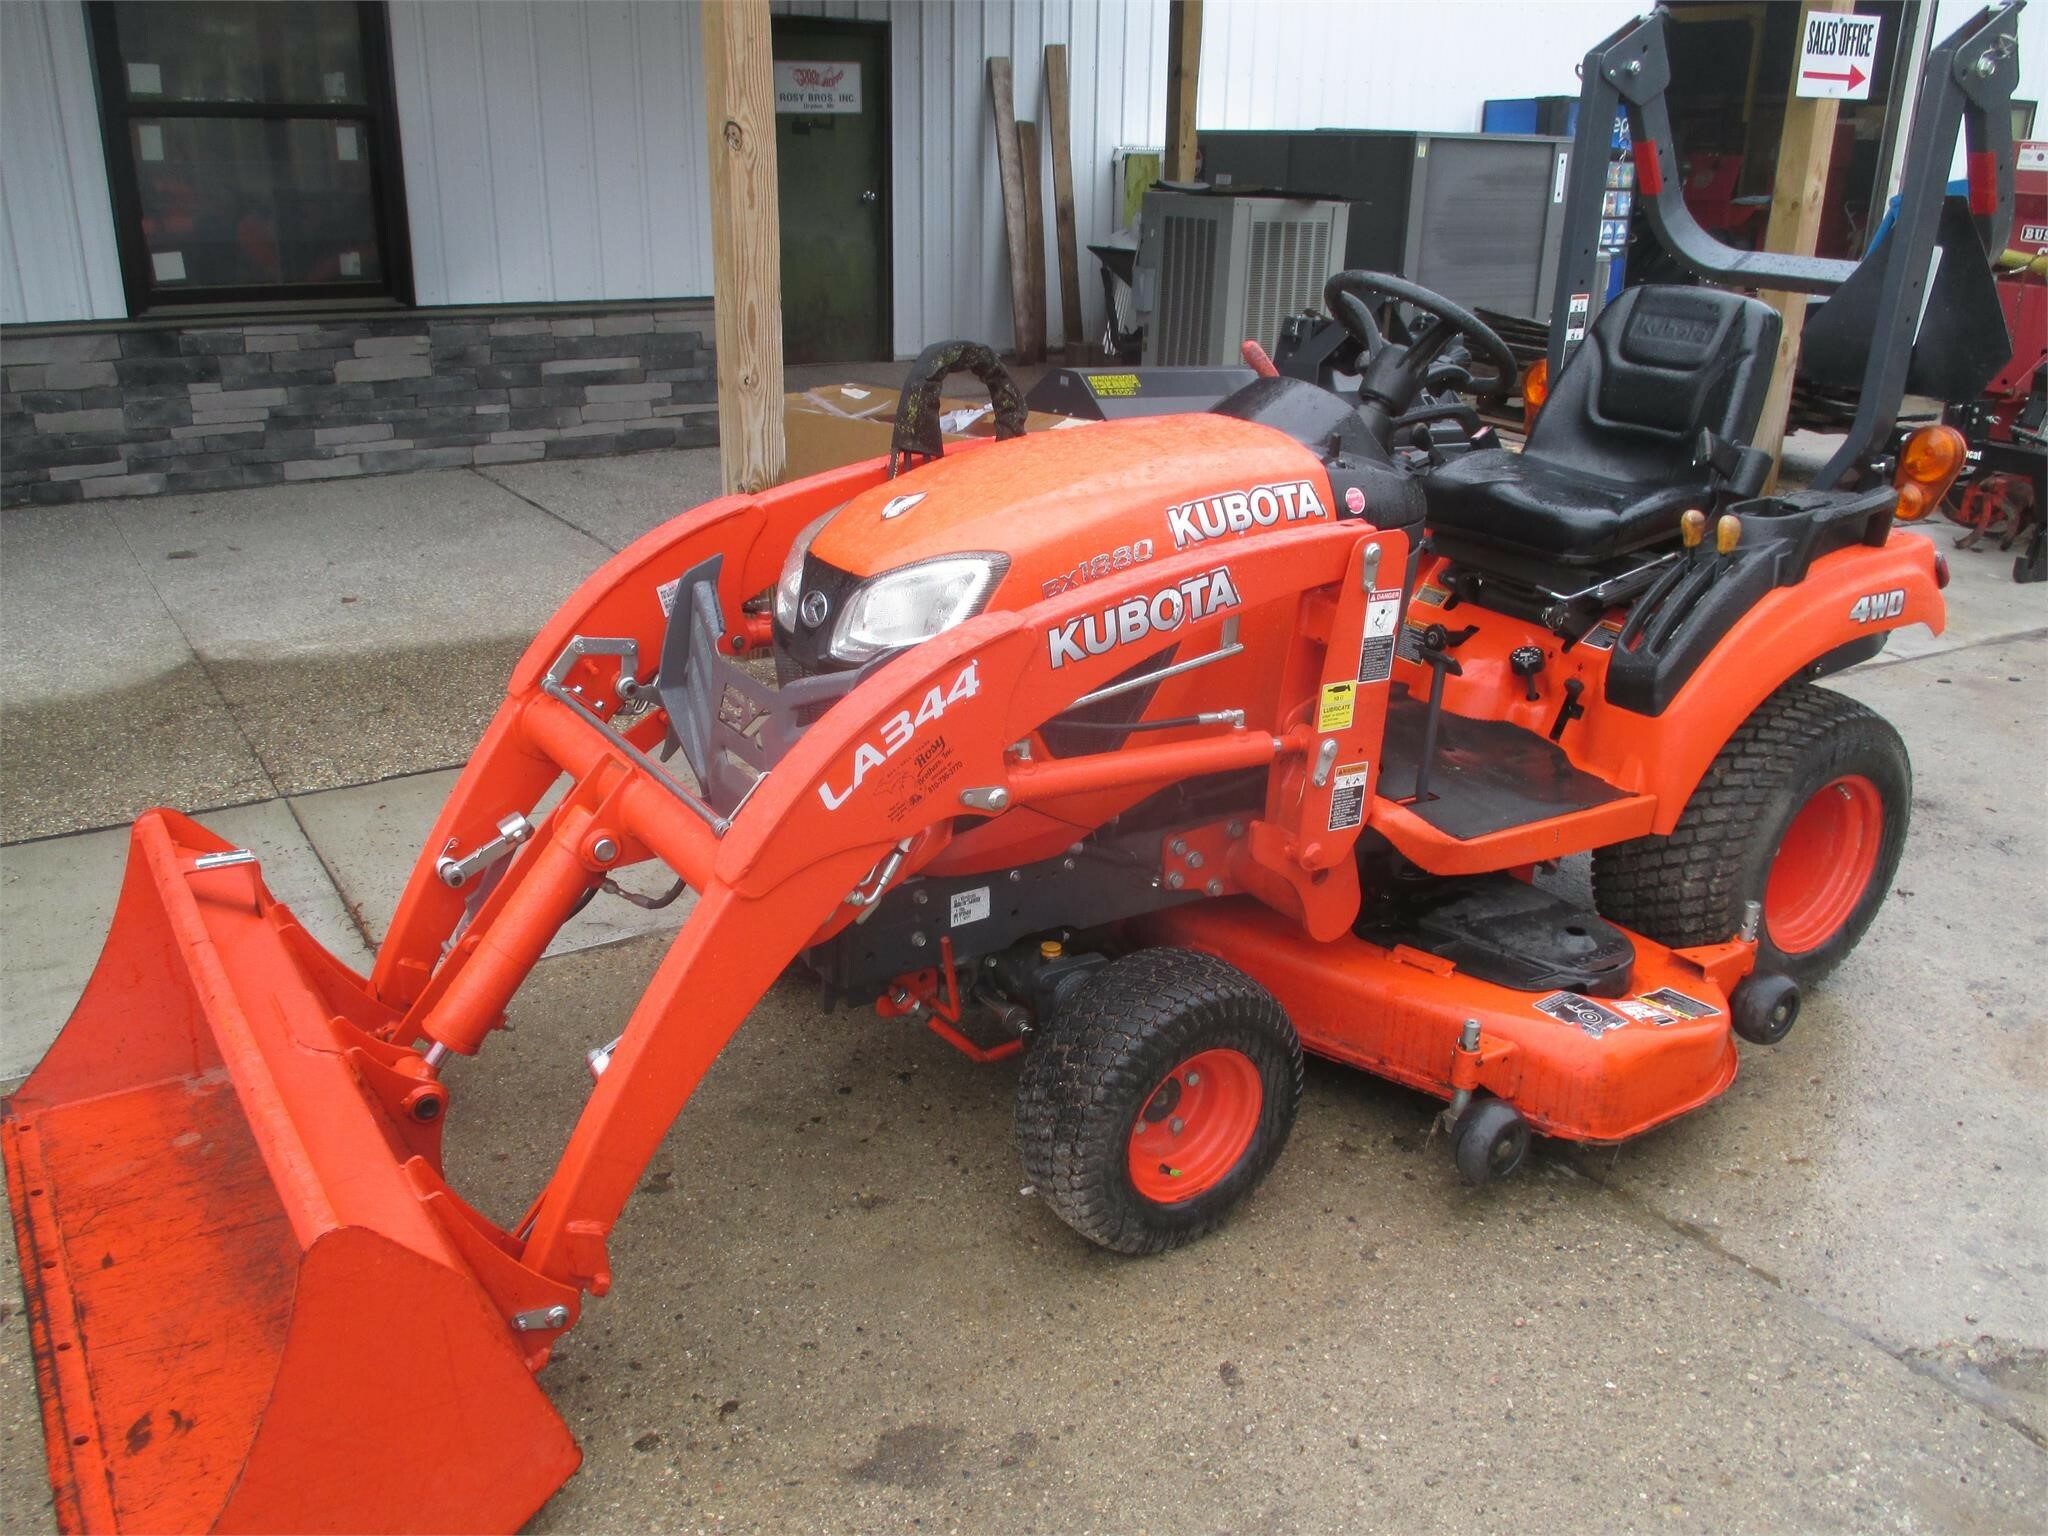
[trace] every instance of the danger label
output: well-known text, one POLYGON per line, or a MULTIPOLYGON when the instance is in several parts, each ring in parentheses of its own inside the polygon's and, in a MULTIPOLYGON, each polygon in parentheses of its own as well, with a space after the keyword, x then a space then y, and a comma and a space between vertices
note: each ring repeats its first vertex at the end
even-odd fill
POLYGON ((1362 823, 1371 767, 1368 762, 1361 761, 1336 768, 1327 827, 1332 832, 1359 827, 1362 823))
POLYGON ((949 927, 956 928, 987 918, 991 909, 991 887, 984 886, 954 893, 950 900, 949 927))
POLYGON ((1803 34, 1795 91, 1799 97, 1868 100, 1880 30, 1880 19, 1872 15, 1808 14, 1803 34))
POLYGON ((1355 716, 1356 682, 1345 681, 1322 685, 1320 693, 1317 729, 1319 733, 1328 733, 1350 729, 1355 716))
POLYGON ((1399 620, 1400 594, 1398 590, 1372 591, 1367 604, 1357 676, 1359 684, 1383 682, 1390 677, 1399 620))

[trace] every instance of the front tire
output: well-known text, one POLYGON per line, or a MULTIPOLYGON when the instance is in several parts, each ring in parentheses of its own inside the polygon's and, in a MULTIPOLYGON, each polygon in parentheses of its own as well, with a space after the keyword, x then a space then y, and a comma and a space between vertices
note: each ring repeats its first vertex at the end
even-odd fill
POLYGON ((1163 948, 1138 951, 1103 966, 1045 1025, 1024 1066, 1018 1089, 1016 1137, 1026 1177, 1059 1217, 1087 1239, 1118 1252, 1146 1255, 1177 1247, 1207 1232, 1263 1179, 1284 1146, 1298 1110, 1303 1073, 1300 1043, 1283 1009, 1260 985, 1219 959, 1195 952, 1163 948))
POLYGON ((1889 890, 1903 851, 1910 816, 1911 766, 1904 744, 1890 724, 1860 703, 1803 682, 1782 689, 1761 704, 1716 756, 1669 835, 1635 839, 1595 852, 1595 904, 1603 916, 1671 947, 1724 943, 1741 929, 1746 902, 1763 904, 1757 970, 1789 976, 1804 987, 1829 974, 1859 941, 1889 890))

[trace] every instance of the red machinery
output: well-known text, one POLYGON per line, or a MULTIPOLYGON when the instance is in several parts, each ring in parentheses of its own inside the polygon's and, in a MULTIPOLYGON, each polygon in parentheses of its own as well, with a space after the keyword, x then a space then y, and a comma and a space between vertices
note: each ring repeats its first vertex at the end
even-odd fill
MULTIPOLYGON (((646 1164, 730 1034, 792 962, 883 1015, 919 1019, 982 1060, 1021 1051, 1016 1131, 1025 1173, 1055 1216, 1110 1249, 1154 1253, 1204 1233, 1259 1184, 1293 1127, 1305 1047, 1440 1095, 1458 1166, 1476 1183, 1512 1172, 1536 1132, 1599 1144, 1638 1134, 1723 1092, 1745 1041, 1776 1042, 1884 901, 1908 831, 1911 767, 1892 727, 1814 680, 1874 654, 1900 625, 1943 623, 1941 557, 1893 521, 1928 511, 1962 465, 1961 437, 1939 426, 1877 456, 1898 390, 1869 389, 1841 471, 1820 490, 1760 495, 1771 461, 1751 445, 1777 344, 1775 311, 1714 287, 1630 289, 1578 338, 1520 455, 1446 436, 1460 409, 1422 403, 1455 341, 1506 390, 1515 359, 1470 311, 1393 276, 1342 273, 1324 295, 1356 348, 1357 394, 1261 376, 1211 411, 1022 437, 1023 402, 986 348, 928 348, 904 393, 892 456, 689 510, 611 559, 541 629, 419 856, 370 976, 327 955, 265 888, 254 858, 169 810, 141 817, 108 946, 74 1015, 0 1122, 60 1523, 70 1530, 511 1530, 578 1464, 572 1436, 534 1380, 558 1339, 615 1281, 609 1239, 646 1164), (635 864, 668 869, 696 900, 618 1038, 590 1054, 592 1087, 550 1176, 522 1211, 476 1211, 443 1178, 439 1138, 519 986, 567 918, 635 864), (963 365, 990 385, 1000 440, 940 457, 939 387, 963 365), (1534 865, 1590 851, 1590 907, 1533 884, 1534 865), (1395 338, 1373 315, 1390 301, 1420 317, 1395 338)), ((1614 80, 1657 86, 1663 21, 1653 15, 1588 54, 1582 121, 1611 122, 1614 80)), ((1990 10, 1934 54, 1929 77, 2011 31, 2011 10, 1990 10)), ((1961 114, 1937 94, 1920 162, 1944 162, 1961 114)), ((1676 176, 1655 132, 1637 132, 1638 155, 1676 176)), ((1892 245, 1925 255, 1928 230, 1905 218, 1892 245)), ((1967 89, 2011 92, 1998 55, 1967 89)))

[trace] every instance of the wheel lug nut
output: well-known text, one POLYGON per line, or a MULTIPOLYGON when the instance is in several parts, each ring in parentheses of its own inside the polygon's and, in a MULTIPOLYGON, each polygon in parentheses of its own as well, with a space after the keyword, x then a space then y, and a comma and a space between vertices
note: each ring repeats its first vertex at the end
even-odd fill
POLYGON ((1185 1081, 1189 1087, 1199 1085, 1200 1079, 1199 1073, 1191 1072, 1187 1074, 1185 1081))
POLYGON ((1172 1134, 1177 1135, 1181 1133, 1184 1127, 1184 1122, 1180 1117, 1176 1116, 1170 1120, 1170 1127, 1172 1134))

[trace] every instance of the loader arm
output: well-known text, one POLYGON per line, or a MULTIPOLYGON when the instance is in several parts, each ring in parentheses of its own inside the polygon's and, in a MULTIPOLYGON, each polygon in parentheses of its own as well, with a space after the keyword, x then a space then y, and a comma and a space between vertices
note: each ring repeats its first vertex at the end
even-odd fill
MULTIPOLYGON (((622 554, 586 586, 587 614, 549 627, 574 662, 568 672, 532 651, 454 797, 466 816, 430 839, 405 898, 415 927, 395 928, 386 950, 431 961, 451 908, 432 901, 443 840, 492 825, 561 773, 575 782, 514 858, 387 1037, 429 1053, 476 1053, 555 930, 610 871, 652 857, 670 866, 697 894, 696 904, 605 1062, 552 1180, 511 1235, 535 1273, 602 1295, 612 1281, 603 1241, 666 1130, 732 1032, 802 948, 853 921, 878 884, 908 879, 943 846, 958 817, 990 816, 1108 786, 1163 784, 1207 773, 1303 760, 1322 749, 1308 722, 1271 719, 1176 732, 1178 740, 1050 761, 1019 757, 1012 749, 1049 719, 1149 654, 1144 641, 1073 660, 1047 641, 1086 614, 1171 592, 1228 590, 1229 605, 1177 636, 1188 639, 1271 602, 1302 607, 1302 666, 1352 676, 1365 582, 1343 578, 1373 544, 1404 560, 1403 538, 1354 524, 1312 527, 1244 544, 1223 556, 1198 550, 1021 610, 986 614, 904 653, 862 680, 759 783, 728 823, 646 756, 659 724, 643 716, 615 728, 618 653, 591 647, 584 621, 635 620, 634 654, 656 654, 660 604, 629 599, 713 543, 752 550, 730 558, 735 598, 772 571, 814 502, 792 508, 715 502, 622 554), (1329 598, 1340 586, 1361 594, 1349 605, 1329 598)), ((1297 773, 1282 810, 1295 825, 1259 827, 1247 842, 1275 867, 1247 872, 1241 883, 1300 917, 1314 904, 1324 930, 1345 924, 1357 905, 1349 836, 1328 834, 1330 785, 1297 773)), ((1358 709, 1326 756, 1376 754, 1379 715, 1358 709)))

